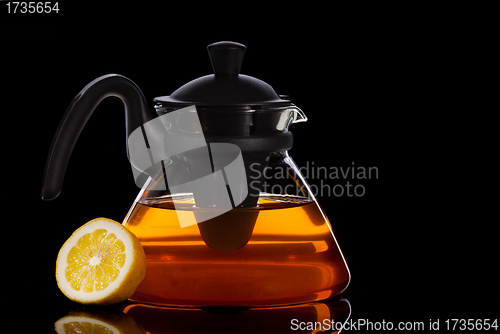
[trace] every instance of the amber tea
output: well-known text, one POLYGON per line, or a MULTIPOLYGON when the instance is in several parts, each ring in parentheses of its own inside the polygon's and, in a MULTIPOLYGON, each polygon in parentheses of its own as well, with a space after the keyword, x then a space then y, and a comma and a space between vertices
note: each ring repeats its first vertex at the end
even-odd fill
POLYGON ((261 196, 256 207, 233 210, 215 219, 231 219, 233 224, 238 224, 238 217, 257 211, 258 215, 251 238, 245 246, 233 252, 219 252, 207 246, 201 235, 197 224, 180 228, 178 215, 195 222, 195 211, 204 209, 195 207, 192 196, 185 195, 175 197, 175 208, 172 197, 145 199, 135 203, 123 224, 139 238, 145 250, 147 258, 146 276, 132 297, 135 301, 160 304, 191 306, 261 306, 299 303, 324 299, 340 293, 347 287, 350 276, 343 256, 330 228, 329 223, 316 202, 309 199, 286 196, 261 196))

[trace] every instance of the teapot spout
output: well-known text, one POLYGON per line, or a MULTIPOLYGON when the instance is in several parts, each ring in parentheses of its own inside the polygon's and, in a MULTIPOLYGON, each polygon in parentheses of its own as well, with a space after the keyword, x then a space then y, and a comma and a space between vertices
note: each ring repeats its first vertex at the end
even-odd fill
POLYGON ((308 119, 304 112, 301 109, 294 105, 293 104, 290 108, 293 114, 292 113, 293 117, 292 124, 302 122, 306 122, 308 119))
POLYGON ((143 94, 137 85, 129 79, 123 76, 116 74, 108 74, 95 79, 83 88, 70 104, 59 125, 50 148, 46 164, 42 185, 42 191, 41 195, 43 200, 51 200, 56 198, 60 194, 67 166, 72 152, 78 138, 86 123, 99 103, 104 99, 110 96, 114 96, 119 98, 123 101, 125 108, 127 138, 137 127, 154 118, 154 116, 147 104, 143 94))

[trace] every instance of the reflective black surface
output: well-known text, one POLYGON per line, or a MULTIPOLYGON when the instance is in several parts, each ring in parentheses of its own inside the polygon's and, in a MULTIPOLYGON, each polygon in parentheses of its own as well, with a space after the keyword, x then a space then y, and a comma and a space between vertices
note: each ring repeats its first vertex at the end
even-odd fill
POLYGON ((320 302, 277 307, 259 308, 216 307, 196 309, 152 306, 127 302, 109 307, 83 307, 73 310, 56 322, 56 328, 62 328, 66 323, 66 330, 79 328, 85 325, 81 323, 95 323, 110 328, 114 327, 131 334, 147 332, 153 334, 180 333, 216 333, 220 334, 231 333, 289 333, 298 331, 302 333, 315 333, 312 326, 321 327, 324 333, 334 333, 342 329, 343 324, 350 318, 351 307, 347 299, 337 298, 320 302))

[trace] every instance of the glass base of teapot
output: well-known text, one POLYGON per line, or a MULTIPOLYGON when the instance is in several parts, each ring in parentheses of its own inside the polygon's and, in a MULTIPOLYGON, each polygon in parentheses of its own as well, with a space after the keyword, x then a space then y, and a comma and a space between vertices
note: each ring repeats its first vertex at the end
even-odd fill
POLYGON ((237 217, 257 210, 258 214, 252 236, 245 246, 233 252, 219 252, 207 246, 196 224, 181 229, 178 220, 178 214, 194 220, 196 208, 192 194, 165 196, 135 202, 123 224, 139 238, 147 257, 146 276, 131 299, 140 302, 166 305, 191 306, 267 306, 293 304, 321 300, 340 294, 349 284, 350 276, 348 268, 328 222, 315 200, 294 196, 281 196, 261 194, 257 206, 252 208, 233 209, 228 217, 237 223, 237 217))

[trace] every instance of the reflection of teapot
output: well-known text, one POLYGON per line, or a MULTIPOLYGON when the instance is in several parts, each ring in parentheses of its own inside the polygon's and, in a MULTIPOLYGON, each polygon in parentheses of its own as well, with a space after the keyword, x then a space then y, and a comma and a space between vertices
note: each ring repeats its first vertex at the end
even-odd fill
POLYGON ((219 334, 230 333, 271 333, 275 334, 296 332, 303 333, 336 333, 342 330, 351 313, 351 306, 348 300, 334 298, 324 301, 293 305, 262 308, 217 307, 193 308, 160 307, 133 303, 118 307, 127 315, 132 317, 138 325, 142 327, 149 333, 215 333, 219 334))
POLYGON ((62 120, 53 141, 47 161, 41 197, 49 201, 59 195, 69 158, 80 133, 96 106, 107 96, 118 96, 125 104, 129 157, 137 184, 145 184, 123 222, 140 240, 148 259, 146 276, 131 299, 158 304, 200 306, 232 305, 237 306, 263 306, 298 303, 324 299, 342 292, 350 281, 350 272, 329 223, 306 182, 288 153, 293 140, 288 128, 290 124, 307 120, 303 112, 288 100, 279 96, 266 82, 238 73, 246 46, 231 42, 220 42, 207 46, 215 74, 201 77, 186 84, 170 95, 155 98, 157 117, 151 113, 141 91, 131 80, 119 75, 105 75, 89 83, 73 100, 62 120))
POLYGON ((351 314, 351 307, 348 300, 335 298, 320 302, 314 302, 294 305, 263 308, 229 307, 184 308, 172 307, 162 307, 128 302, 117 304, 111 307, 87 307, 73 311, 55 323, 56 331, 60 333, 78 333, 96 330, 125 333, 153 333, 157 334, 168 333, 215 333, 219 334, 230 333, 291 333, 297 331, 301 333, 337 333, 343 329, 351 314))

